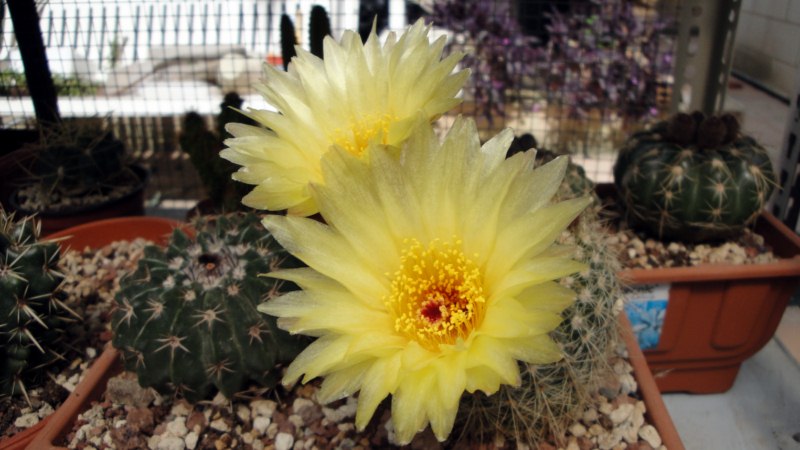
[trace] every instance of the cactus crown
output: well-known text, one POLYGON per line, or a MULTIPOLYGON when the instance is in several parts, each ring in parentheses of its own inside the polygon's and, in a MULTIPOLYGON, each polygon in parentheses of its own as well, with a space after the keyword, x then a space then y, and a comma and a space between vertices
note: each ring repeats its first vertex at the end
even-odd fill
POLYGON ((701 112, 697 111, 691 114, 678 113, 669 121, 665 139, 685 147, 694 145, 700 149, 709 149, 732 143, 740 134, 741 127, 737 119, 731 114, 724 114, 720 116, 711 116, 707 117, 701 112))
POLYGON ((253 383, 271 388, 280 378, 280 364, 291 361, 305 346, 307 341, 290 335, 278 328, 274 318, 260 314, 255 307, 270 297, 289 287, 276 280, 259 276, 274 269, 298 264, 262 227, 257 215, 250 213, 198 219, 195 223, 196 238, 179 229, 173 232, 167 248, 153 246, 147 247, 135 273, 122 280, 113 320, 115 332, 112 343, 123 352, 126 368, 137 373, 141 385, 153 387, 163 393, 179 392, 192 401, 207 398, 217 390, 230 397, 253 383))
POLYGON ((39 242, 40 224, 29 217, 16 221, 13 214, 8 214, 0 208, 0 395, 26 394, 26 383, 42 373, 41 367, 56 360, 58 356, 54 349, 63 335, 64 327, 68 322, 67 314, 76 315, 62 301, 58 289, 64 277, 58 270, 60 251, 57 242, 39 242))

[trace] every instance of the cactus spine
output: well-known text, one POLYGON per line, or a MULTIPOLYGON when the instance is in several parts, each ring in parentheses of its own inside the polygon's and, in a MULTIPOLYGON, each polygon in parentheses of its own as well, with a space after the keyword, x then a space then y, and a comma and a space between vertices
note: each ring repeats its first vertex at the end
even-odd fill
POLYGON ((63 335, 64 327, 68 322, 67 313, 75 315, 62 301, 58 289, 64 277, 58 270, 60 251, 57 242, 39 242, 40 225, 30 217, 15 222, 14 216, 0 209, 0 307, 0 385, 0 395, 26 394, 26 380, 32 379, 41 372, 36 370, 58 358, 55 347, 63 335))
POLYGON ((685 242, 724 239, 739 232, 757 218, 777 182, 766 150, 750 137, 741 134, 738 122, 730 115, 705 117, 700 113, 675 115, 669 122, 663 122, 648 130, 634 135, 628 140, 620 153, 614 169, 615 182, 630 222, 647 229, 661 238, 681 240, 685 242))
POLYGON ((163 393, 179 392, 192 402, 206 398, 218 390, 229 398, 252 383, 270 387, 280 379, 280 364, 291 361, 308 342, 291 336, 277 327, 275 319, 259 313, 255 307, 269 296, 278 295, 283 287, 280 282, 261 276, 279 266, 286 267, 295 262, 261 226, 258 217, 251 213, 219 216, 213 219, 199 219, 195 224, 196 238, 192 239, 183 230, 175 229, 166 249, 155 246, 147 247, 135 273, 122 280, 113 322, 115 332, 113 342, 122 352, 127 370, 136 371, 141 385, 153 387, 163 393))

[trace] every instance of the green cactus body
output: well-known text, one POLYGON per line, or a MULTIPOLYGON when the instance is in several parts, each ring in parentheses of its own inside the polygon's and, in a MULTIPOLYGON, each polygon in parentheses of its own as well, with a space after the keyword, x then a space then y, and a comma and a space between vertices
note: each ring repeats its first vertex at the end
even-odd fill
POLYGON ((282 282, 261 276, 278 266, 287 267, 296 263, 263 228, 255 214, 236 214, 197 221, 195 240, 178 228, 174 231, 167 248, 148 247, 134 274, 122 280, 113 319, 114 329, 113 343, 123 354, 126 368, 136 372, 141 385, 153 387, 163 393, 179 392, 192 402, 207 398, 217 390, 229 397, 254 383, 271 388, 280 378, 280 365, 291 361, 306 345, 306 340, 292 336, 278 328, 275 319, 259 313, 255 307, 267 297, 280 294, 282 282))
POLYGON ((621 151, 614 169, 615 182, 630 222, 647 229, 661 238, 681 240, 685 242, 723 239, 735 234, 755 220, 767 201, 775 184, 775 178, 767 151, 751 138, 738 133, 738 124, 731 122, 732 116, 704 119, 697 125, 699 118, 683 114, 650 130, 633 135, 621 151))
POLYGON ((13 216, 0 209, 0 311, 0 391, 0 395, 26 394, 26 381, 43 372, 38 369, 58 358, 53 348, 63 335, 63 330, 67 317, 65 313, 71 312, 60 300, 58 289, 64 277, 57 269, 61 250, 56 242, 38 242, 39 226, 30 217, 16 222, 13 216))

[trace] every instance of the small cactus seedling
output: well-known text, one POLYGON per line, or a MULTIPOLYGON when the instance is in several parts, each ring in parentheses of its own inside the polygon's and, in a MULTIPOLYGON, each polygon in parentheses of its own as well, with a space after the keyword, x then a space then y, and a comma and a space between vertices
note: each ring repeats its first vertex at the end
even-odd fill
POLYGON ((626 210, 626 215, 631 224, 642 226, 660 238, 675 239, 686 242, 725 239, 737 233, 754 222, 762 210, 776 183, 775 177, 767 151, 753 139, 741 133, 738 121, 731 115, 705 117, 700 113, 675 115, 670 121, 661 123, 646 131, 635 134, 629 139, 620 153, 614 169, 615 184, 626 210))
POLYGON ((58 243, 39 241, 40 225, 30 217, 15 222, 14 215, 0 210, 0 396, 22 394, 27 396, 26 380, 35 380, 36 375, 42 373, 39 369, 57 359, 56 345, 62 338, 68 319, 67 313, 75 314, 62 302, 58 289, 64 277, 58 270, 60 251, 58 243))
POLYGON ((147 247, 135 273, 121 281, 121 288, 116 298, 117 308, 113 316, 114 332, 113 344, 123 353, 126 368, 137 373, 140 385, 154 388, 163 393, 181 393, 192 402, 207 398, 217 390, 229 398, 252 383, 270 387, 280 379, 280 364, 289 362, 306 346, 306 339, 291 336, 278 328, 274 318, 258 313, 256 306, 270 296, 280 294, 282 282, 261 276, 279 267, 291 266, 298 263, 263 229, 255 213, 199 218, 195 224, 196 238, 192 239, 183 230, 175 229, 166 249, 156 246, 147 247))

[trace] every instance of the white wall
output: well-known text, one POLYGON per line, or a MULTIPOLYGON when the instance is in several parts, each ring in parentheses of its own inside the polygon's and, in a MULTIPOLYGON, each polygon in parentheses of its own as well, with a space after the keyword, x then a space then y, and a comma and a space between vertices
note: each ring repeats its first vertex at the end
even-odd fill
POLYGON ((800 69, 800 0, 743 0, 734 49, 733 65, 734 69, 772 89, 787 98, 793 94, 798 73, 800 69))

